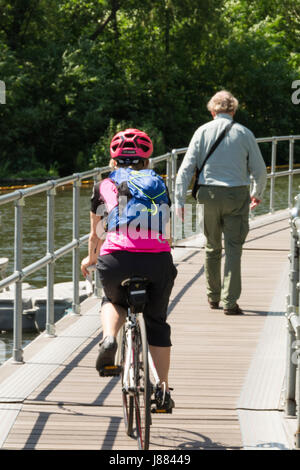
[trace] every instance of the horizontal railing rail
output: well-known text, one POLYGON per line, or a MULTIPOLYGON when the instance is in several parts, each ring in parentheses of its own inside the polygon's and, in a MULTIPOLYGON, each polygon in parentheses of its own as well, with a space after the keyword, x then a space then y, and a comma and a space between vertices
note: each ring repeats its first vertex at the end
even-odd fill
MULTIPOLYGON (((76 315, 80 314, 79 288, 80 274, 80 247, 88 242, 89 234, 80 237, 80 213, 79 209, 80 197, 80 187, 83 180, 92 179, 96 181, 112 169, 108 166, 78 173, 24 189, 18 189, 12 192, 0 196, 0 211, 2 205, 9 203, 15 203, 14 272, 0 281, 0 290, 15 284, 14 303, 13 349, 13 360, 19 363, 23 362, 22 339, 22 283, 26 277, 43 268, 47 267, 46 332, 47 336, 55 336, 54 313, 54 264, 60 258, 71 252, 73 253, 72 264, 73 297, 72 308, 72 314, 76 315), (23 244, 23 209, 27 198, 43 192, 47 192, 47 250, 44 256, 27 266, 23 266, 22 260, 23 244), (72 241, 60 248, 55 250, 54 241, 55 199, 56 189, 68 184, 73 184, 72 241)), ((294 168, 294 142, 300 139, 300 135, 296 136, 283 136, 257 139, 258 143, 272 143, 271 170, 267 178, 271 178, 270 193, 270 212, 274 211, 275 178, 282 176, 289 176, 287 206, 292 207, 292 195, 293 175, 300 173, 300 169, 294 168), (278 141, 289 141, 289 170, 276 172, 277 145, 278 141)), ((174 202, 175 187, 177 171, 179 166, 178 157, 187 151, 187 147, 173 150, 165 154, 150 159, 150 167, 154 168, 161 162, 166 162, 166 181, 172 202, 174 202)), ((172 217, 172 237, 176 242, 175 217, 172 217)))
POLYGON ((47 266, 46 326, 46 334, 51 337, 55 336, 54 313, 54 265, 57 260, 71 252, 73 253, 72 269, 73 291, 72 314, 80 314, 79 282, 80 278, 80 247, 88 242, 89 234, 80 237, 80 213, 79 209, 80 187, 82 180, 92 177, 96 181, 111 170, 109 166, 106 166, 54 180, 24 189, 19 189, 7 194, 0 196, 0 210, 2 205, 13 202, 15 206, 14 266, 14 272, 0 281, 0 291, 12 284, 15 284, 14 303, 13 340, 13 360, 18 363, 23 363, 22 336, 22 283, 26 277, 47 266), (27 266, 22 267, 23 235, 23 209, 26 198, 43 192, 47 192, 47 253, 41 258, 27 266), (73 196, 72 231, 73 237, 72 241, 58 249, 54 250, 54 236, 55 202, 56 189, 68 184, 73 184, 73 196))
MULTIPOLYGON (((257 143, 272 143, 271 158, 271 165, 270 172, 268 172, 267 178, 271 180, 270 189, 269 210, 272 214, 274 211, 275 179, 284 176, 289 176, 288 188, 287 207, 291 208, 293 204, 292 192, 293 182, 293 175, 300 174, 300 168, 294 168, 294 145, 295 141, 300 141, 300 135, 292 135, 288 136, 278 136, 262 138, 256 138, 257 143), (277 161, 277 143, 286 141, 289 142, 289 164, 288 162, 289 169, 285 171, 276 171, 277 161)), ((174 160, 173 164, 175 175, 177 174, 177 157, 187 152, 188 147, 183 147, 185 148, 176 149, 171 152, 171 154, 174 160)), ((175 179, 173 174, 172 178, 173 184, 172 188, 175 189, 175 179)), ((187 192, 191 195, 191 190, 187 192)))

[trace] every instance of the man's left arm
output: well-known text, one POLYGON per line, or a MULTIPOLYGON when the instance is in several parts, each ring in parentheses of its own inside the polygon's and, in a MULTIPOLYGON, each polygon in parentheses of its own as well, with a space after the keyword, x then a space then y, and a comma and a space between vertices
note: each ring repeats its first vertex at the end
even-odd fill
POLYGON ((253 134, 252 133, 248 136, 249 138, 249 155, 248 166, 250 174, 253 176, 253 186, 251 192, 252 208, 256 206, 262 199, 263 194, 266 186, 267 178, 267 173, 266 166, 259 147, 253 134))

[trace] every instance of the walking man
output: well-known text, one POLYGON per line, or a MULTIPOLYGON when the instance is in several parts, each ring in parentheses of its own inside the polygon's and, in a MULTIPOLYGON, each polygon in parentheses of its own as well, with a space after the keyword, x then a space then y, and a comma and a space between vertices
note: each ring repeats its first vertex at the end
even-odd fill
POLYGON ((266 167, 258 145, 252 132, 244 126, 233 121, 238 105, 237 99, 225 89, 214 95, 208 103, 207 107, 213 117, 211 121, 198 128, 194 134, 179 170, 176 181, 175 202, 176 214, 182 218, 184 217, 184 205, 186 193, 196 169, 199 171, 196 177, 197 189, 196 196, 199 203, 204 204, 204 231, 207 241, 205 249, 205 267, 207 294, 209 306, 213 309, 219 308, 219 302, 222 301, 225 315, 239 315, 243 313, 237 303, 241 293, 241 262, 242 248, 249 230, 249 207, 252 209, 260 203, 266 183, 266 167), (221 277, 222 233, 224 238, 225 259, 223 281, 221 277), (253 186, 250 196, 250 174, 253 178, 253 186))

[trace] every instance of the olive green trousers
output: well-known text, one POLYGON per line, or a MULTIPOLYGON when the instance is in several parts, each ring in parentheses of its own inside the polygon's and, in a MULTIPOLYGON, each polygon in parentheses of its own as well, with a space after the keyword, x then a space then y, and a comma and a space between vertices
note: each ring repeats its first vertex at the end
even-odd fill
POLYGON ((249 230, 249 213, 250 195, 248 186, 242 186, 230 187, 205 185, 200 187, 197 196, 199 203, 204 204, 204 232, 207 239, 207 243, 205 249, 205 268, 207 292, 208 299, 212 301, 223 301, 223 308, 230 308, 234 307, 241 293, 242 284, 241 279, 241 264, 242 248, 249 230), (224 237, 224 245, 225 257, 223 279, 223 283, 221 275, 222 241, 222 233, 224 237))

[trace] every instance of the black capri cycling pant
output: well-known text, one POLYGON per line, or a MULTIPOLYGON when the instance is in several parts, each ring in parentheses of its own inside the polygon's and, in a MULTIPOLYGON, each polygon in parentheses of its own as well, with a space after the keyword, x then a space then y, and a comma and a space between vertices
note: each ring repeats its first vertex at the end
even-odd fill
POLYGON ((171 333, 169 324, 166 322, 169 299, 176 275, 177 275, 177 270, 173 263, 172 256, 169 252, 155 253, 117 251, 110 254, 99 256, 97 266, 105 295, 102 300, 102 305, 107 302, 119 305, 127 309, 128 307, 125 288, 120 285, 124 279, 134 276, 143 276, 148 278, 150 282, 148 289, 149 301, 146 306, 144 312, 148 343, 151 345, 165 347, 171 346, 171 333))

